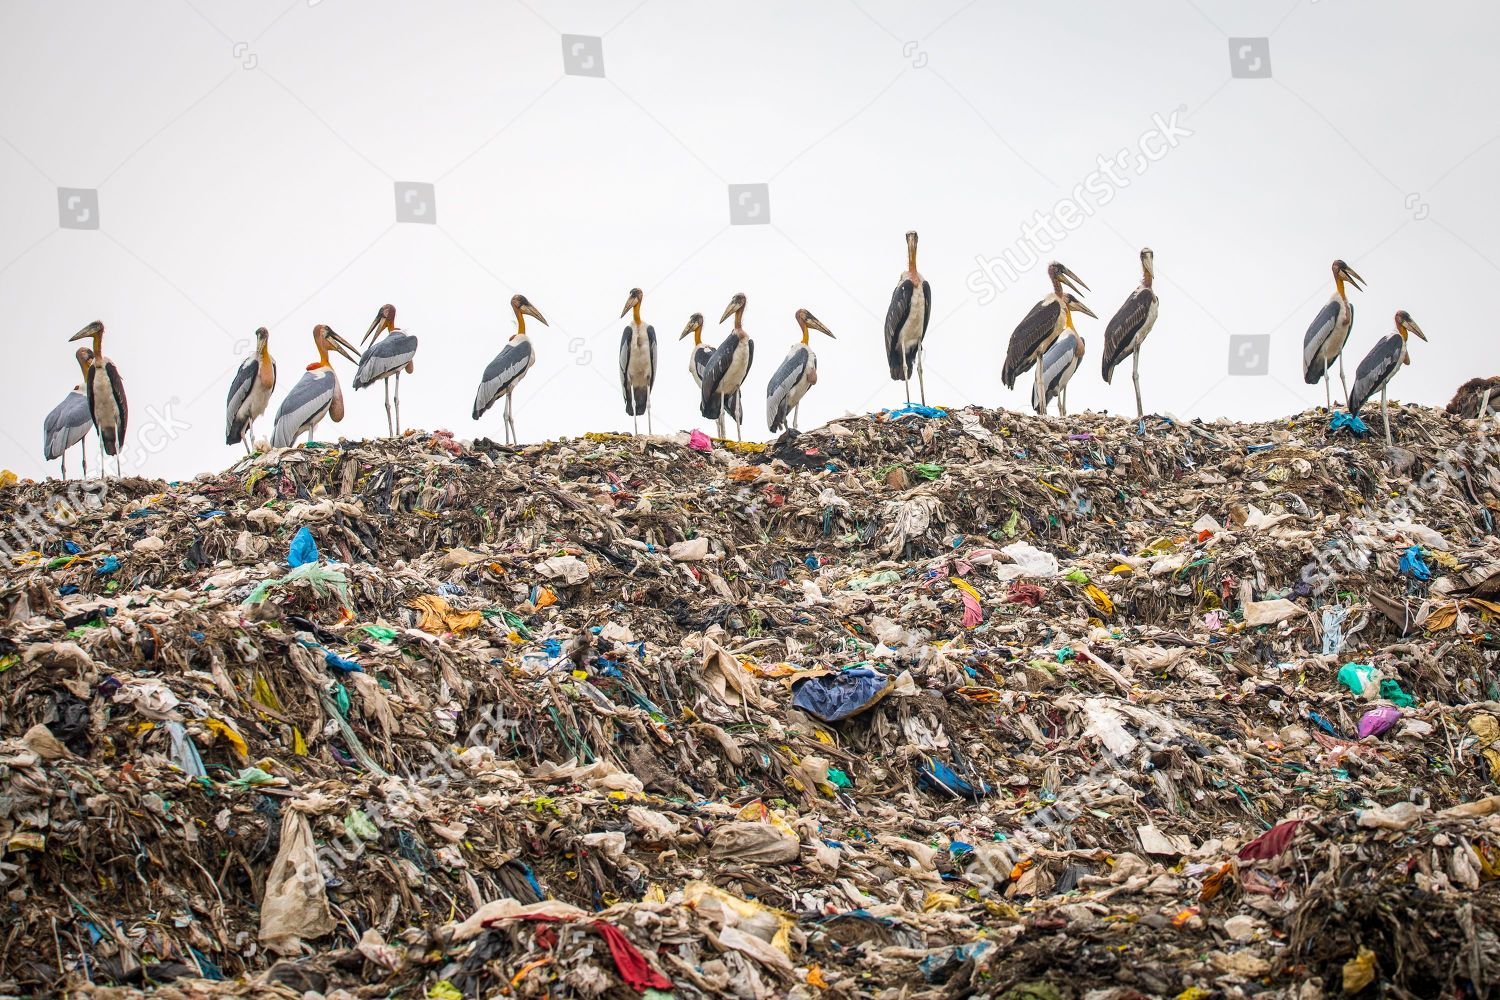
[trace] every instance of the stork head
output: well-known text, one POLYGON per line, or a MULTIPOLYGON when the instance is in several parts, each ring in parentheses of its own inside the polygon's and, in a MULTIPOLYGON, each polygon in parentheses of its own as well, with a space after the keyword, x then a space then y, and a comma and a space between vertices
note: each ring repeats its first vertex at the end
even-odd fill
POLYGON ((830 330, 809 311, 805 307, 796 311, 795 317, 802 332, 803 343, 807 343, 809 330, 817 330, 827 335, 832 339, 836 339, 830 330))
POLYGON ((629 313, 634 309, 638 309, 643 300, 643 291, 639 288, 632 288, 628 294, 627 299, 620 315, 622 317, 629 313))
POLYGON ((373 339, 377 338, 381 333, 395 329, 396 310, 393 304, 384 304, 377 312, 362 340, 361 344, 367 344, 373 339))
POLYGON ((258 348, 263 349, 267 345, 269 337, 269 332, 267 328, 262 326, 256 329, 254 336, 258 348))
POLYGON ((529 301, 524 295, 517 294, 513 296, 510 302, 519 324, 523 316, 531 316, 538 320, 542 325, 549 325, 545 318, 529 301))
POLYGON ((1400 310, 1395 313, 1394 319, 1396 331, 1401 335, 1404 342, 1408 334, 1414 334, 1420 339, 1424 341, 1428 339, 1420 328, 1406 310, 1400 310))
POLYGON ((1342 260, 1334 260, 1331 266, 1332 274, 1341 291, 1344 281, 1349 282, 1355 289, 1363 291, 1363 279, 1342 260))
POLYGON ((1048 266, 1047 270, 1048 276, 1053 285, 1055 293, 1061 295, 1063 286, 1067 287, 1078 293, 1089 290, 1088 286, 1074 273, 1064 265, 1057 261, 1052 261, 1048 266))
POLYGON ((82 346, 75 351, 75 357, 80 367, 86 378, 94 357, 94 353, 90 347, 82 346))
POLYGON ((1154 253, 1152 249, 1148 247, 1140 250, 1140 258, 1144 277, 1149 278, 1154 277, 1154 253))
POLYGON ((915 230, 906 232, 905 236, 907 247, 910 269, 915 271, 915 265, 918 242, 918 233, 915 230))
POLYGON ((1098 318, 1096 314, 1076 296, 1069 292, 1061 293, 1067 315, 1066 324, 1069 329, 1074 329, 1072 321, 1072 312, 1079 312, 1094 318, 1098 318))
POLYGON ((92 322, 79 331, 70 338, 70 342, 87 339, 102 337, 104 330, 104 324, 97 320, 92 322))
POLYGON ((732 315, 737 316, 737 325, 746 307, 747 300, 744 293, 736 293, 731 299, 721 317, 721 323, 728 319, 732 315))
POLYGON ((694 337, 695 344, 701 343, 701 333, 704 323, 704 318, 702 314, 695 312, 689 318, 679 338, 684 339, 690 335, 694 337))
POLYGON ((336 352, 357 364, 359 360, 359 352, 352 344, 326 324, 319 324, 314 327, 313 335, 315 343, 318 347, 321 355, 326 363, 326 357, 329 352, 336 352))

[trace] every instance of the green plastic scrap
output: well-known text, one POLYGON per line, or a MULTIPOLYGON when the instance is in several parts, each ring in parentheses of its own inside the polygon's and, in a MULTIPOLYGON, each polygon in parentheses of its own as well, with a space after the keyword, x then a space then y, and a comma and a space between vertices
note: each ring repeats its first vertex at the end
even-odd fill
POLYGON ((343 823, 346 834, 352 838, 356 838, 372 842, 379 839, 380 835, 379 829, 366 813, 356 808, 351 808, 343 823))
POLYGON ((922 463, 911 465, 912 471, 917 475, 927 480, 934 480, 943 475, 945 471, 945 467, 941 465, 922 463))
POLYGON ((264 601, 272 587, 288 586, 300 582, 309 583, 317 596, 337 596, 343 607, 352 610, 347 577, 339 570, 321 563, 307 563, 297 567, 284 576, 262 581, 242 603, 246 606, 257 605, 264 601))
POLYGON ((1008 537, 1014 537, 1017 533, 1019 523, 1021 516, 1018 510, 1014 510, 1002 529, 1008 537))
POLYGON ((1392 679, 1383 679, 1380 684, 1380 697, 1401 708, 1413 707, 1416 703, 1415 698, 1403 690, 1398 680, 1392 679))
POLYGON ((1080 568, 1075 568, 1065 575, 1064 579, 1075 584, 1081 585, 1085 585, 1089 583, 1089 576, 1080 568))
POLYGON ((362 626, 363 630, 372 637, 384 641, 389 642, 394 640, 398 634, 396 630, 385 626, 371 625, 362 626))
POLYGON ((890 570, 884 570, 876 573, 855 577, 848 581, 846 585, 847 589, 863 591, 875 585, 896 583, 900 582, 900 576, 897 572, 890 570))
POLYGON ((834 785, 840 788, 847 788, 852 787, 852 781, 843 770, 836 768, 830 768, 828 772, 828 780, 834 785))
POLYGON ((260 768, 251 766, 242 769, 237 777, 228 782, 230 786, 243 790, 247 790, 253 787, 274 783, 275 779, 272 775, 260 768))

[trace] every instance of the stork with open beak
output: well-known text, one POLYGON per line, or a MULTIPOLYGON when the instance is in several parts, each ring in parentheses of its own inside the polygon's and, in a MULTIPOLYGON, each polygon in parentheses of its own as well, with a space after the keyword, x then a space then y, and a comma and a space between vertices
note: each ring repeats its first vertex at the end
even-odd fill
MULTIPOLYGON (((1064 286, 1080 294, 1089 287, 1069 269, 1057 261, 1048 264, 1047 273, 1053 288, 1052 293, 1040 300, 1027 314, 1011 335, 1002 372, 1002 381, 1007 388, 1014 389, 1016 380, 1035 365, 1063 332, 1067 325, 1066 295, 1064 286)), ((1036 381, 1040 386, 1041 372, 1038 367, 1036 381)))
POLYGON ((80 346, 75 353, 83 382, 75 387, 44 419, 44 456, 47 461, 60 460, 62 480, 67 480, 66 452, 75 445, 81 445, 83 476, 87 480, 87 462, 86 439, 92 424, 88 398, 84 390, 93 356, 92 348, 80 346))
MULTIPOLYGON (((118 368, 102 354, 102 340, 105 325, 95 320, 70 338, 70 342, 87 339, 92 341, 91 353, 85 378, 85 390, 89 404, 91 421, 100 439, 103 454, 116 457, 117 476, 121 475, 119 454, 124 445, 128 414, 127 400, 118 368)), ((101 476, 104 463, 101 457, 101 476)))
POLYGON ((1154 253, 1149 247, 1140 251, 1142 281, 1107 324, 1101 376, 1107 385, 1111 382, 1113 371, 1127 356, 1132 358, 1132 377, 1136 396, 1138 420, 1143 419, 1143 407, 1140 388, 1139 369, 1140 350, 1158 315, 1159 299, 1153 288, 1154 268, 1154 253))
POLYGON ((1033 406, 1038 415, 1046 415, 1048 405, 1053 398, 1059 399, 1059 415, 1067 416, 1066 395, 1067 385, 1083 359, 1085 351, 1084 340, 1073 324, 1072 313, 1077 312, 1097 318, 1088 307, 1073 295, 1065 292, 1064 303, 1066 314, 1064 331, 1044 354, 1038 368, 1040 377, 1034 388, 1033 406))
POLYGON ((326 325, 320 324, 313 329, 313 340, 318 352, 318 361, 308 365, 304 374, 284 399, 274 421, 271 447, 284 448, 293 446, 299 436, 305 432, 309 446, 313 442, 317 424, 327 415, 335 422, 340 422, 345 414, 339 379, 329 360, 330 351, 335 352, 357 364, 359 360, 358 350, 351 343, 326 325))
POLYGON ((787 424, 787 417, 790 412, 792 429, 797 431, 801 399, 817 381, 817 359, 809 344, 809 330, 817 330, 834 339, 833 333, 806 309, 799 309, 795 315, 801 331, 801 341, 792 346, 782 363, 772 376, 767 387, 767 412, 769 429, 773 432, 781 431, 787 424))
MULTIPOLYGON (((689 370, 701 392, 704 370, 715 352, 715 347, 702 342, 702 331, 705 317, 700 313, 692 313, 679 338, 681 340, 691 335, 695 341, 690 356, 689 370)), ((738 390, 725 398, 722 407, 723 411, 729 414, 739 423, 743 423, 742 393, 738 390)))
MULTIPOLYGON (((723 414, 728 408, 727 401, 729 397, 739 392, 753 363, 754 345, 742 324, 747 299, 743 293, 735 293, 720 319, 721 324, 732 315, 735 319, 733 330, 714 352, 705 365, 701 385, 700 413, 706 418, 715 419, 720 440, 725 436, 723 414)), ((732 413, 736 421, 737 439, 742 440, 742 423, 739 413, 732 413)))
POLYGON ((1325 383, 1325 399, 1327 406, 1331 410, 1330 367, 1338 359, 1341 385, 1347 401, 1348 391, 1342 360, 1342 352, 1352 329, 1353 307, 1346 295, 1345 282, 1363 291, 1363 279, 1342 260, 1334 260, 1331 266, 1336 292, 1315 318, 1304 336, 1304 376, 1306 384, 1313 385, 1321 378, 1325 383))
POLYGON ((1350 413, 1356 415, 1378 388, 1380 395, 1381 412, 1387 447, 1392 444, 1387 405, 1387 385, 1400 368, 1411 363, 1407 345, 1407 334, 1414 334, 1425 342, 1427 337, 1406 310, 1394 313, 1395 331, 1378 341, 1357 367, 1355 384, 1348 400, 1350 413))
POLYGON ((516 294, 510 302, 518 326, 515 333, 500 352, 485 369, 475 399, 472 412, 473 419, 478 420, 502 395, 505 399, 504 420, 506 444, 517 444, 517 439, 512 414, 512 391, 536 361, 530 338, 525 331, 525 318, 530 315, 543 325, 548 325, 547 320, 523 295, 516 294))
POLYGON ((255 331, 255 351, 241 363, 231 383, 226 404, 226 444, 242 443, 248 454, 252 452, 254 443, 253 424, 266 410, 276 384, 277 370, 268 348, 269 333, 264 326, 255 331))
POLYGON ((921 403, 925 406, 925 388, 923 376, 923 343, 931 315, 931 287, 916 269, 918 233, 910 230, 906 234, 908 267, 900 276, 888 309, 884 334, 890 377, 906 384, 906 402, 910 404, 909 380, 914 369, 918 378, 921 403))
POLYGON ((644 292, 639 288, 632 288, 620 316, 631 315, 632 319, 622 332, 619 353, 620 376, 626 411, 633 419, 633 432, 638 434, 638 417, 643 413, 647 416, 648 434, 652 433, 650 406, 650 398, 657 370, 657 340, 654 328, 642 322, 640 310, 644 292))
POLYGON ((418 344, 416 337, 396 327, 396 308, 390 304, 384 304, 377 312, 361 342, 364 352, 359 359, 357 371, 353 380, 353 386, 357 391, 381 380, 385 386, 385 403, 389 435, 395 436, 400 434, 399 381, 402 372, 410 373, 414 371, 414 357, 418 344), (392 420, 392 391, 390 379, 395 376, 395 414, 392 420))

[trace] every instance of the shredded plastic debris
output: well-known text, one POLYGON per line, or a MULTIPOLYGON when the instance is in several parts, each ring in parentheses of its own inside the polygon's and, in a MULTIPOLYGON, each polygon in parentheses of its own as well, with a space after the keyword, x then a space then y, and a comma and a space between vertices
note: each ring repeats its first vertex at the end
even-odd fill
POLYGON ((0 993, 188 996, 929 997, 1079 998, 1368 995, 1493 997, 1500 985, 1500 539, 1500 466, 1493 446, 1461 417, 1403 405, 1391 411, 1404 447, 1391 450, 1318 411, 1261 426, 909 407, 739 449, 703 438, 599 435, 519 449, 432 435, 271 452, 191 482, 111 481, 61 520, 50 515, 55 483, 0 488, 0 507, 32 543, 5 553, 0 636, 0 993))

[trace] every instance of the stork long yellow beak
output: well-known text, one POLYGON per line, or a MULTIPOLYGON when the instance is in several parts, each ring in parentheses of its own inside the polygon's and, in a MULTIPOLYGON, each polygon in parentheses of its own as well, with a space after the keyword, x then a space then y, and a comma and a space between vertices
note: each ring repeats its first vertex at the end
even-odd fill
POLYGON ((633 291, 627 299, 620 315, 622 318, 629 313, 634 307, 639 305, 642 301, 642 297, 633 291))
POLYGON ((384 331, 393 329, 392 324, 385 318, 384 309, 378 311, 362 339, 361 344, 365 345, 384 331))
POLYGON ((1409 319, 1405 321, 1406 330, 1415 335, 1424 342, 1428 340, 1425 334, 1414 320, 1409 319))
POLYGON ((1351 268, 1346 266, 1341 270, 1344 276, 1356 289, 1361 291, 1365 290, 1363 285, 1364 279, 1356 272, 1351 268))
POLYGON ((1065 266, 1061 266, 1059 274, 1059 281, 1080 294, 1090 289, 1074 272, 1065 266))
POLYGON ((731 316, 745 307, 745 298, 741 295, 736 295, 729 303, 721 316, 720 323, 724 322, 731 316))
POLYGON ((326 338, 331 349, 357 364, 359 360, 359 350, 343 337, 331 328, 326 328, 326 338))
POLYGON ((519 311, 520 313, 534 318, 543 325, 550 325, 544 316, 528 301, 521 304, 519 311))
POLYGON ((679 337, 679 340, 684 339, 701 331, 701 321, 694 320, 690 320, 684 328, 679 337))
POLYGON ((806 315, 806 326, 811 329, 817 330, 826 334, 831 338, 836 339, 831 331, 820 321, 810 313, 806 315))
POLYGON ((1081 301, 1074 299, 1069 302, 1068 307, 1070 312, 1080 312, 1093 318, 1099 317, 1086 305, 1081 301))

